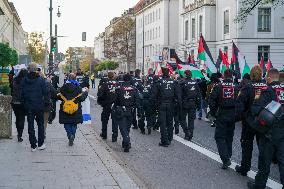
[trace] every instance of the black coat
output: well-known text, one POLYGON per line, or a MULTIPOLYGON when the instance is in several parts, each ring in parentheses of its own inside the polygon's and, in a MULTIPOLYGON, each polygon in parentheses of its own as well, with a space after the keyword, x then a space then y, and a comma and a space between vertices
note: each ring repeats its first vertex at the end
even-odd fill
MULTIPOLYGON (((62 98, 59 96, 58 95, 58 99, 62 101, 60 105, 59 116, 59 123, 62 124, 78 124, 83 123, 82 108, 81 102, 82 102, 87 98, 88 94, 87 92, 83 92, 82 96, 79 97, 73 102, 78 103, 78 111, 75 113, 71 115, 67 114, 68 113, 63 112, 63 106, 64 102, 62 98)), ((60 89, 60 93, 68 100, 70 100, 82 93, 82 88, 73 84, 69 83, 65 83, 60 89)))

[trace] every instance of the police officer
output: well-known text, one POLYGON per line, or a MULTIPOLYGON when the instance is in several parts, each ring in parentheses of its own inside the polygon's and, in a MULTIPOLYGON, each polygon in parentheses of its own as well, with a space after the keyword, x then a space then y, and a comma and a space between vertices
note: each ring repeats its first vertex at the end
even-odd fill
POLYGON ((178 85, 174 80, 169 77, 169 70, 166 68, 162 68, 163 77, 155 86, 153 90, 152 97, 150 98, 155 99, 159 98, 159 104, 160 102, 159 109, 159 119, 161 135, 161 141, 159 144, 160 146, 167 147, 170 145, 173 138, 173 111, 174 101, 177 100, 177 101, 181 106, 181 100, 180 89, 178 85))
MULTIPOLYGON (((111 113, 111 109, 113 102, 114 104, 115 96, 115 91, 118 84, 114 77, 114 73, 113 72, 109 72, 108 74, 108 78, 107 80, 105 79, 101 82, 98 89, 97 98, 98 104, 102 106, 103 110, 101 114, 102 130, 102 131, 100 135, 103 139, 107 139, 107 128, 109 117, 111 113)), ((117 142, 118 130, 114 123, 112 129, 113 129, 112 140, 114 142, 117 142)), ((116 120, 112 120, 113 122, 116 120)))
MULTIPOLYGON (((139 112, 139 111, 135 109, 133 112, 133 129, 138 129, 138 126, 143 134, 143 129, 140 128, 144 128, 144 121, 142 121, 142 112, 139 112), (137 123, 136 112, 138 116, 138 125, 137 127, 137 123)), ((141 72, 141 70, 137 69, 135 71, 135 75, 132 79, 131 84, 137 89, 139 93, 142 93, 143 89, 143 85, 142 80, 140 76, 141 72)), ((145 134, 145 131, 144 132, 145 134)))
MULTIPOLYGON (((143 108, 141 118, 141 120, 143 123, 146 117, 147 124, 147 128, 149 136, 151 133, 151 131, 155 123, 155 110, 153 104, 153 100, 150 98, 152 93, 153 85, 153 76, 152 78, 149 74, 146 78, 145 84, 144 84, 142 93, 143 99, 143 108)), ((145 134, 145 129, 144 127, 140 127, 142 133, 145 134)), ((144 123, 143 125, 140 126, 144 126, 144 123)))
MULTIPOLYGON (((181 111, 178 103, 176 102, 178 101, 175 101, 174 106, 174 126, 175 134, 179 134, 179 127, 181 124, 180 117, 181 111)), ((181 84, 182 80, 181 76, 177 73, 176 73, 172 75, 172 77, 177 83, 179 85, 181 84)))
MULTIPOLYGON (((160 125, 159 120, 159 110, 160 100, 158 97, 154 99, 152 99, 154 108, 154 116, 155 114, 154 123, 153 130, 158 130, 160 125)), ((158 86, 159 82, 162 78, 162 76, 154 75, 153 82, 153 89, 157 84, 158 86)))
MULTIPOLYGON (((275 115, 275 119, 272 124, 270 129, 266 132, 260 133, 259 146, 259 153, 258 172, 255 178, 255 182, 248 182, 248 187, 251 189, 265 189, 267 180, 270 172, 270 166, 273 156, 276 151, 276 157, 278 161, 280 175, 280 179, 282 186, 284 183, 284 129, 284 85, 279 83, 279 73, 277 69, 272 68, 267 72, 266 79, 268 88, 262 92, 258 101, 253 104, 253 113, 257 115, 261 112, 263 108, 267 106, 270 102, 275 101, 281 104, 280 110, 277 111, 275 115)), ((256 129, 262 129, 268 126, 264 123, 260 121, 256 129)))
POLYGON ((251 167, 251 163, 253 147, 253 143, 255 136, 258 143, 258 132, 254 128, 254 117, 257 115, 253 115, 252 108, 252 104, 256 103, 259 99, 261 92, 267 88, 267 86, 262 80, 262 71, 259 65, 255 65, 251 70, 250 75, 251 82, 247 81, 248 83, 244 85, 240 91, 236 101, 236 112, 237 120, 241 119, 242 121, 241 145, 242 149, 242 155, 241 166, 237 165, 235 168, 236 172, 240 173, 241 175, 246 176, 251 167))
POLYGON ((180 117, 181 121, 181 125, 183 129, 185 134, 185 138, 184 139, 189 141, 192 139, 193 135, 194 125, 194 121, 196 117, 196 110, 201 108, 200 107, 201 93, 197 82, 191 79, 192 77, 192 73, 190 70, 186 70, 184 73, 185 80, 181 83, 182 99, 182 108, 180 117), (188 115, 188 123, 186 123, 186 118, 188 115))
POLYGON ((133 117, 133 113, 132 113, 135 107, 140 108, 141 108, 141 104, 137 90, 134 86, 131 85, 131 75, 126 73, 123 77, 124 81, 123 85, 116 89, 116 93, 115 91, 116 96, 113 108, 113 117, 115 117, 117 124, 119 127, 122 137, 123 137, 122 146, 124 148, 124 152, 128 152, 131 147, 129 133, 133 117))
POLYGON ((222 161, 223 162, 222 169, 227 169, 231 164, 230 159, 232 155, 232 145, 234 133, 235 125, 235 100, 238 93, 236 87, 233 82, 233 74, 232 70, 227 69, 224 73, 224 81, 214 87, 212 92, 209 98, 209 106, 211 115, 216 118, 215 125, 216 125, 215 134, 215 138, 219 154, 222 161))

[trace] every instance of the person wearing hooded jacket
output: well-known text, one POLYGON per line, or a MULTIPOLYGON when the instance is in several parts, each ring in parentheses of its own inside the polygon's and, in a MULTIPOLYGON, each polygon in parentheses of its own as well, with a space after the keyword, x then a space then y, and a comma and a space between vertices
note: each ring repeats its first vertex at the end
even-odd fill
POLYGON ((59 122, 60 124, 64 124, 64 127, 66 131, 69 142, 69 146, 73 146, 73 143, 75 138, 77 127, 77 125, 83 123, 82 107, 81 102, 82 102, 87 98, 88 94, 88 89, 84 87, 84 91, 80 86, 80 82, 76 81, 76 75, 73 73, 71 73, 68 80, 66 82, 60 89, 60 94, 68 100, 71 100, 75 98, 74 103, 79 105, 78 106, 78 110, 73 114, 68 114, 63 111, 64 100, 58 93, 58 99, 62 101, 60 105, 59 116, 59 122), (77 96, 80 95, 81 93, 81 96, 77 96))
POLYGON ((27 115, 28 127, 29 139, 31 146, 32 153, 38 149, 43 150, 47 147, 44 143, 44 109, 48 104, 48 92, 47 88, 46 83, 43 78, 40 77, 37 73, 37 64, 31 63, 28 67, 28 73, 21 83, 21 100, 24 105, 27 115), (34 124, 34 120, 36 120, 38 127, 38 139, 36 138, 35 133, 34 124))

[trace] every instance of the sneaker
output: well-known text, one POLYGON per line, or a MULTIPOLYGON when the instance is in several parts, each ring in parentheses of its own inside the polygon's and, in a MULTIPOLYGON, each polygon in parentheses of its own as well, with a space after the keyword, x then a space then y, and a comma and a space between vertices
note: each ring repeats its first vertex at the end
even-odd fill
POLYGON ((45 150, 46 149, 46 145, 44 144, 42 144, 39 148, 38 146, 38 150, 45 150))
POLYGON ((18 137, 18 142, 23 142, 23 141, 22 137, 18 137))
POLYGON ((205 117, 203 120, 206 122, 210 122, 210 120, 209 119, 205 117))
POLYGON ((129 147, 125 147, 127 148, 124 148, 124 152, 128 153, 129 151, 129 147))
POLYGON ((170 146, 166 143, 163 143, 161 142, 160 141, 159 146, 166 147, 170 146))
POLYGON ((201 120, 203 118, 199 117, 198 116, 198 120, 201 120))
POLYGON ((75 138, 72 134, 69 139, 69 146, 73 146, 74 142, 74 138, 75 138))
POLYGON ((247 181, 247 185, 249 189, 256 189, 255 185, 253 181, 249 181, 248 183, 247 181))
POLYGON ((106 140, 107 138, 107 136, 106 136, 101 133, 100 136, 103 140, 106 140))
POLYGON ((152 134, 151 133, 151 128, 148 128, 148 135, 152 134))
POLYGON ((31 152, 36 152, 37 150, 36 146, 35 148, 31 148, 31 152))

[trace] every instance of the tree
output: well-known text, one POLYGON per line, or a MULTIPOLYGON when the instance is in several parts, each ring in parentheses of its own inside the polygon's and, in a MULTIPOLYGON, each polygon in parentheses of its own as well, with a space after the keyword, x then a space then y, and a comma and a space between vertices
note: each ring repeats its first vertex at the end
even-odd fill
POLYGON ((235 18, 235 22, 240 23, 245 23, 247 21, 247 17, 252 14, 252 11, 260 5, 264 5, 271 4, 273 8, 274 6, 275 8, 277 7, 284 4, 284 0, 242 0, 241 3, 241 7, 239 11, 236 20, 235 18))
POLYGON ((17 53, 14 49, 10 48, 8 44, 0 43, 0 65, 2 68, 6 67, 10 65, 14 66, 15 65, 18 63, 18 55, 17 53))
POLYGON ((111 70, 114 70, 118 68, 119 66, 119 64, 113 61, 109 60, 104 60, 106 61, 103 61, 100 63, 96 65, 95 66, 95 71, 111 70))
POLYGON ((114 56, 119 57, 123 60, 122 61, 127 63, 127 71, 130 71, 130 65, 131 61, 134 61, 135 57, 135 29, 135 21, 130 17, 122 17, 114 26, 111 35, 110 35, 112 39, 112 47, 114 55, 114 56))
POLYGON ((42 33, 33 32, 28 35, 28 48, 27 46, 28 53, 32 58, 33 62, 40 64, 43 64, 45 59, 45 45, 43 39, 43 33, 42 33))

